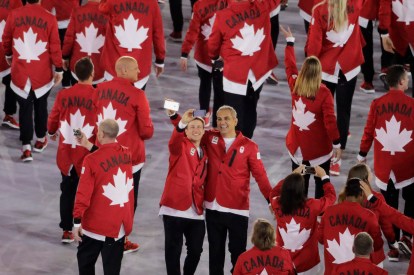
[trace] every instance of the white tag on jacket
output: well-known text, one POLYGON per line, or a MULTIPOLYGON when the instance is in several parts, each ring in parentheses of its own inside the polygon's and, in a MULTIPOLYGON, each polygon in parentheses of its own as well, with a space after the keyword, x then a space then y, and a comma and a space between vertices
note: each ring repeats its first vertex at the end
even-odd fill
POLYGON ((212 144, 218 144, 218 139, 220 138, 216 137, 213 137, 212 140, 212 144))
POLYGON ((81 174, 84 174, 85 170, 85 167, 83 165, 81 172, 81 174))
POLYGON ((245 146, 241 146, 239 150, 240 153, 243 153, 245 148, 243 147, 245 146))
POLYGON ((194 156, 195 154, 196 149, 195 148, 191 148, 190 153, 191 156, 194 156))
POLYGON ((261 159, 261 157, 260 152, 257 152, 257 159, 261 159))

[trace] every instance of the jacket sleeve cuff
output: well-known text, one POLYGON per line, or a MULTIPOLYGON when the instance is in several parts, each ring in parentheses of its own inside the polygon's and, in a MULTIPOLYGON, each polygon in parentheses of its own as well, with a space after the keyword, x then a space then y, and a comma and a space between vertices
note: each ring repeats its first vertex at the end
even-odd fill
POLYGON ((181 54, 181 58, 188 58, 188 55, 190 54, 182 52, 181 54))
POLYGON ((176 111, 171 117, 170 115, 170 119, 173 120, 177 119, 178 115, 176 111))
POLYGON ((70 59, 70 55, 66 55, 61 57, 63 58, 61 59, 68 60, 70 59))
POLYGON ((99 149, 99 147, 95 145, 93 145, 90 151, 91 153, 94 152, 99 149))
POLYGON ((377 197, 376 197, 372 194, 369 196, 368 196, 367 200, 371 203, 375 203, 377 201, 377 197))
POLYGON ((183 123, 180 119, 179 125, 178 123, 177 127, 183 130, 187 127, 187 124, 183 123))
POLYGON ((328 182, 330 182, 330 178, 329 175, 326 175, 321 178, 322 182, 322 184, 324 184, 328 182))
POLYGON ((367 152, 359 151, 359 155, 363 157, 366 157, 367 156, 367 152))
POLYGON ((59 73, 63 74, 63 68, 61 67, 56 67, 55 70, 56 73, 59 73))
POLYGON ((164 59, 156 59, 155 62, 155 66, 163 68, 164 66, 164 59))
POLYGON ((388 30, 384 29, 382 29, 378 28, 378 32, 381 36, 385 35, 389 35, 388 32, 388 30))
POLYGON ((362 162, 366 160, 366 156, 361 156, 359 153, 357 156, 357 160, 360 162, 362 162))
POLYGON ((74 221, 74 225, 75 227, 79 227, 81 223, 81 218, 74 218, 74 219, 73 223, 74 221))
POLYGON ((288 44, 291 43, 292 43, 292 46, 295 41, 295 38, 293 37, 287 37, 286 40, 288 44))

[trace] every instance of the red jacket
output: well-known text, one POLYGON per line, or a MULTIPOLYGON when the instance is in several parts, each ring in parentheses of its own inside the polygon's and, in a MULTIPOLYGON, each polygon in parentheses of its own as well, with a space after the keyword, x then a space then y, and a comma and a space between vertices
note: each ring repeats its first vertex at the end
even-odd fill
POLYGON ((360 156, 366 156, 374 141, 374 167, 376 178, 376 183, 379 188, 386 190, 389 179, 392 179, 397 189, 399 189, 412 184, 414 180, 414 171, 411 164, 414 163, 414 145, 412 132, 414 129, 414 99, 397 90, 390 90, 388 93, 372 101, 366 124, 360 146, 360 156))
POLYGON ((243 136, 241 132, 237 132, 237 136, 230 148, 226 152, 224 140, 219 132, 215 130, 205 131, 202 142, 206 146, 209 158, 208 165, 208 173, 205 191, 205 201, 212 202, 216 199, 219 205, 228 208, 240 210, 249 210, 250 178, 250 173, 252 173, 257 182, 261 192, 267 200, 270 196, 271 186, 261 159, 257 144, 248 138, 243 136))
MULTIPOLYGON (((201 146, 204 155, 200 158, 194 145, 185 135, 184 129, 180 129, 177 125, 173 132, 169 142, 169 150, 170 154, 169 163, 169 169, 163 193, 161 199, 160 204, 177 210, 184 211, 188 209, 194 204, 198 215, 203 215, 204 191, 205 180, 207 173, 207 152, 205 147, 201 146)), ((181 117, 178 117, 174 120, 178 123, 181 117)))
POLYGON ((152 52, 153 46, 156 59, 155 63, 163 66, 165 55, 165 43, 162 19, 160 9, 156 0, 107 0, 102 2, 100 9, 109 16, 110 19, 106 34, 106 38, 101 60, 103 68, 112 76, 104 76, 108 79, 116 75, 115 70, 115 63, 118 58, 122 56, 129 56, 133 57, 138 61, 140 73, 138 81, 135 85, 141 89, 146 83, 151 72, 152 56, 152 52))
POLYGON ((94 106, 92 100, 92 96, 95 89, 91 85, 77 84, 67 89, 63 89, 58 93, 52 110, 48 117, 48 133, 53 134, 60 131, 59 143, 56 160, 61 173, 68 176, 73 165, 76 170, 77 174, 80 175, 83 159, 90 152, 83 147, 78 145, 74 135, 73 130, 77 129, 81 129, 82 131, 91 142, 95 142, 95 137, 93 133, 96 124, 94 106))
POLYGON ((0 6, 0 78, 1 78, 9 74, 10 74, 10 67, 7 63, 5 59, 5 53, 2 44, 1 36, 2 37, 7 18, 11 10, 18 8, 22 6, 22 4, 21 0, 12 0, 10 1, 3 1, 0 6))
POLYGON ((358 19, 362 5, 363 0, 347 0, 348 20, 348 25, 347 29, 338 34, 338 33, 331 29, 332 27, 327 25, 327 19, 328 15, 327 2, 314 8, 306 46, 306 51, 308 56, 314 55, 320 59, 323 73, 322 78, 326 81, 336 83, 338 78, 335 69, 338 62, 341 69, 348 80, 356 76, 360 70, 359 66, 364 62, 362 48, 365 44, 358 25, 358 19))
POLYGON ((119 129, 117 140, 120 144, 127 147, 131 150, 132 158, 132 166, 145 163, 145 147, 144 140, 150 139, 153 135, 154 129, 150 115, 150 110, 149 103, 144 92, 134 86, 126 79, 115 77, 112 81, 104 82, 99 84, 94 95, 93 99, 96 109, 98 125, 103 120, 107 118, 115 119, 118 123, 119 129))
POLYGON ((370 20, 372 21, 377 19, 378 18, 379 6, 380 0, 365 0, 365 2, 364 2, 360 13, 360 17, 359 19, 361 25, 361 17, 362 19, 363 20, 370 20))
POLYGON ((76 195, 73 213, 75 223, 81 223, 83 228, 87 231, 108 237, 117 238, 123 223, 126 237, 132 232, 134 207, 133 183, 131 160, 131 155, 129 150, 115 142, 109 144, 101 145, 98 150, 86 156, 83 163, 82 171, 76 195))
POLYGON ((331 275, 354 274, 363 274, 370 275, 368 274, 377 275, 388 275, 388 272, 374 264, 369 259, 358 257, 357 257, 352 260, 335 266, 331 275))
MULTIPOLYGON (((298 73, 293 45, 287 45, 285 51, 285 64, 288 83, 291 90, 292 100, 292 118, 290 128, 286 138, 286 145, 291 155, 294 155, 297 150, 300 149, 304 160, 310 161, 325 156, 330 156, 332 151, 332 144, 339 144, 339 133, 337 127, 333 98, 331 92, 326 86, 322 84, 314 99, 296 95, 293 91, 298 73)), ((324 161, 316 164, 321 165, 324 161)))
POLYGON ((187 57, 195 43, 194 58, 198 66, 209 72, 212 70, 212 64, 208 54, 208 40, 210 36, 216 16, 216 12, 227 7, 227 0, 200 0, 195 2, 193 9, 193 13, 188 30, 182 45, 182 57, 188 58, 187 57))
POLYGON ((233 275, 256 274, 281 275, 292 275, 296 274, 295 268, 288 251, 280 247, 276 246, 270 249, 262 251, 256 247, 253 247, 247 251, 243 253, 238 257, 236 265, 233 272, 233 275))
POLYGON ((408 47, 410 44, 411 48, 412 53, 414 50, 414 19, 412 15, 412 12, 414 8, 414 2, 409 0, 397 0, 393 1, 389 0, 380 0, 379 17, 379 24, 378 28, 380 33, 384 34, 389 33, 390 37, 393 42, 395 49, 400 55, 405 56, 408 47))
POLYGON ((318 226, 317 217, 323 213, 327 207, 331 206, 335 202, 336 198, 335 189, 327 178, 323 183, 324 195, 321 199, 315 199, 311 198, 307 199, 306 203, 303 209, 297 210, 294 215, 287 215, 283 214, 279 200, 283 183, 283 179, 274 187, 271 193, 271 205, 277 222, 276 239, 278 245, 285 248, 289 251, 296 268, 297 273, 304 272, 312 268, 320 262, 318 247, 318 226))
POLYGON ((66 29, 69 23, 69 20, 73 9, 79 6, 79 1, 77 0, 41 0, 41 2, 40 2, 43 7, 54 15, 55 15, 58 22, 58 25, 59 29, 66 29))
POLYGON ((85 5, 74 9, 72 13, 69 25, 68 25, 62 49, 63 59, 70 59, 70 70, 72 71, 72 75, 76 78, 74 71, 75 64, 80 59, 86 56, 90 57, 94 65, 94 85, 103 81, 104 71, 100 63, 100 59, 105 39, 106 27, 108 19, 104 14, 99 11, 99 2, 87 2, 85 5))
POLYGON ((355 235, 361 232, 366 232, 371 235, 374 241, 374 251, 383 250, 383 242, 380 229, 376 215, 371 211, 362 207, 359 203, 355 202, 345 201, 327 208, 322 218, 319 228, 319 242, 324 244, 325 275, 331 274, 331 273, 336 264, 344 263, 354 258, 354 254, 352 251, 352 247, 355 235))
POLYGON ((270 19, 269 14, 272 9, 272 1, 252 1, 236 2, 232 1, 227 8, 217 12, 215 22, 208 43, 209 55, 211 59, 216 60, 220 54, 224 61, 223 80, 223 91, 241 95, 246 95, 247 85, 250 70, 254 75, 254 79, 250 78, 255 90, 259 88, 270 74, 272 69, 276 67, 278 63, 272 43, 270 32, 270 19))
POLYGON ((310 22, 312 17, 312 11, 314 6, 318 3, 324 1, 322 0, 299 0, 298 5, 300 11, 299 12, 302 18, 308 22, 310 22))
POLYGON ((62 71, 62 57, 58 32, 57 23, 55 17, 37 4, 28 4, 12 11, 7 20, 2 39, 3 41, 3 46, 6 56, 13 56, 11 70, 11 87, 20 97, 27 98, 29 91, 26 86, 28 79, 30 79, 31 87, 35 92, 36 97, 41 97, 51 89, 53 85, 53 76, 52 65, 56 66, 56 71, 62 71))

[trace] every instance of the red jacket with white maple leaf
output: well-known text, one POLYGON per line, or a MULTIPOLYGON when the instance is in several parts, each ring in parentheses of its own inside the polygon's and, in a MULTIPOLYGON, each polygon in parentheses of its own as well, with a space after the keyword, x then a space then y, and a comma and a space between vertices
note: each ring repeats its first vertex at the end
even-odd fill
POLYGON ((135 86, 141 88, 145 85, 151 72, 152 56, 152 52, 153 46, 156 59, 155 63, 163 67, 165 55, 165 43, 162 19, 160 9, 156 0, 106 0, 101 3, 100 9, 109 16, 110 22, 107 28, 106 37, 101 59, 102 65, 105 70, 105 78, 108 79, 116 75, 115 68, 115 63, 120 56, 130 56, 135 58, 138 62, 140 71, 139 78, 135 86))
POLYGON ((115 142, 113 143, 101 145, 98 150, 86 156, 83 163, 82 170, 76 195, 73 213, 75 224, 82 223, 82 228, 90 232, 108 237, 115 238, 119 236, 121 225, 123 225, 126 237, 132 232, 134 208, 133 181, 130 150, 115 142))
POLYGON ((395 49, 400 55, 405 56, 408 47, 410 44, 412 53, 414 53, 414 2, 411 0, 397 0, 393 1, 389 0, 380 0, 379 17, 379 24, 378 28, 380 33, 384 34, 389 33, 390 37, 393 42, 395 49))
POLYGON ((326 156, 326 160, 319 163, 314 163, 311 165, 319 165, 329 159, 332 152, 332 144, 339 145, 339 133, 337 127, 333 98, 329 89, 323 83, 315 97, 311 98, 296 95, 293 91, 298 73, 294 49, 293 44, 289 43, 285 49, 285 64, 288 83, 291 90, 292 102, 292 116, 290 128, 286 138, 286 145, 291 155, 295 155, 296 151, 300 149, 304 160, 311 161, 326 156))
POLYGON ((317 6, 314 8, 307 41, 306 46, 306 51, 309 56, 314 55, 320 59, 322 66, 322 79, 329 82, 336 83, 338 79, 336 69, 338 63, 341 70, 348 80, 356 76, 360 70, 360 66, 364 61, 362 50, 364 45, 364 41, 359 28, 358 21, 363 0, 347 0, 348 21, 348 25, 345 30, 338 33, 332 29, 332 26, 328 26, 327 17, 328 19, 328 3, 317 6))
POLYGON ((11 12, 7 20, 2 39, 3 41, 3 46, 6 56, 13 56, 11 68, 11 87, 15 93, 26 99, 30 91, 30 85, 27 85, 29 80, 31 85, 31 89, 35 91, 35 95, 39 98, 49 91, 53 85, 53 77, 52 64, 56 67, 55 71, 62 71, 62 56, 56 18, 42 7, 38 4, 28 4, 11 12))
MULTIPOLYGON (((6 23, 7 18, 11 10, 18 8, 22 6, 22 4, 21 0, 11 0, 9 1, 3 1, 0 6, 0 38, 3 34, 4 27, 6 23)), ((4 50, 2 45, 2 40, 0 39, 0 78, 1 78, 9 74, 10 74, 10 67, 7 63, 5 59, 5 55, 4 50)))
POLYGON ((358 257, 357 257, 352 260, 348 262, 340 264, 341 265, 336 265, 332 273, 331 272, 332 275, 351 274, 363 274, 388 275, 388 272, 383 269, 372 263, 370 259, 358 257))
POLYGON ((79 1, 77 0, 41 0, 40 2, 42 6, 43 7, 54 15, 55 15, 58 22, 58 28, 61 29, 66 29, 69 23, 69 20, 73 9, 79 6, 79 1))
POLYGON ((413 183, 414 179, 414 169, 411 168, 414 161, 414 144, 413 140, 414 120, 414 99, 404 94, 404 91, 394 90, 390 90, 388 93, 372 101, 366 124, 360 146, 360 155, 365 157, 369 151, 374 141, 374 167, 376 178, 376 183, 379 188, 386 190, 389 179, 392 179, 397 190, 413 183))
MULTIPOLYGON (((129 148, 132 154, 132 165, 134 166, 145 163, 145 147, 144 140, 150 139, 153 136, 154 128, 150 114, 150 105, 144 92, 136 87, 126 79, 115 77, 113 80, 99 84, 93 97, 93 101, 96 107, 97 121, 97 126, 103 120, 108 118, 115 119, 119 126, 119 131, 117 140, 120 144, 129 148)), ((137 167, 134 167, 134 172, 136 172, 137 167)))
POLYGON ((177 210, 183 211, 188 210, 193 204, 198 215, 202 215, 204 209, 203 205, 204 201, 204 190, 205 180, 207 173, 207 152, 205 146, 200 146, 204 155, 200 158, 198 154, 197 149, 194 145, 185 135, 184 129, 180 129, 177 125, 181 118, 178 116, 173 118, 173 123, 175 127, 168 145, 170 154, 169 161, 169 167, 164 189, 161 199, 160 204, 177 210))
POLYGON ((95 136, 93 133, 96 124, 94 104, 93 105, 92 96, 95 89, 90 85, 80 84, 76 84, 70 88, 61 90, 57 95, 53 108, 48 117, 48 133, 53 134, 60 131, 59 143, 56 160, 61 173, 69 176, 72 165, 76 170, 77 174, 80 175, 83 158, 90 152, 83 147, 78 145, 73 130, 80 129, 92 143, 95 141, 95 136))
POLYGON ((212 32, 209 39, 208 44, 209 55, 211 59, 216 60, 220 54, 224 61, 223 80, 223 90, 227 92, 242 95, 246 95, 247 85, 248 80, 251 81, 255 90, 259 88, 270 74, 272 69, 276 67, 278 63, 274 50, 270 34, 270 20, 269 13, 271 12, 273 5, 271 1, 244 1, 242 2, 231 2, 227 8, 217 12, 212 32))
POLYGON ((311 269, 320 262, 318 247, 318 226, 317 217, 323 213, 327 207, 333 205, 336 199, 335 189, 328 179, 323 180, 324 197, 317 199, 310 198, 306 200, 305 206, 301 209, 296 210, 294 215, 286 214, 282 212, 279 200, 281 194, 281 190, 284 180, 281 180, 273 189, 271 193, 271 205, 277 222, 276 237, 277 244, 282 247, 288 249, 296 268, 297 272, 304 272, 311 269))
MULTIPOLYGON (((346 262, 353 259, 355 255, 352 251, 352 247, 355 235, 361 232, 367 232, 374 239, 374 251, 383 250, 383 241, 377 217, 373 212, 363 207, 357 202, 344 201, 344 202, 331 206, 326 209, 321 221, 319 228, 319 242, 324 245, 325 274, 330 275, 335 265, 346 262)), ((379 264, 379 262, 374 262, 375 264, 379 264)))
POLYGON ((195 43, 194 58, 198 66, 209 72, 212 70, 212 64, 208 54, 208 42, 216 16, 216 12, 227 7, 227 0, 200 0, 195 2, 193 9, 193 13, 188 30, 182 45, 182 57, 188 58, 187 57, 195 43))
POLYGON ((94 85, 103 81, 104 71, 100 63, 100 59, 105 39, 106 27, 108 20, 107 16, 99 11, 99 2, 87 2, 85 5, 74 9, 72 13, 65 37, 62 49, 63 59, 70 59, 70 70, 72 71, 72 75, 76 78, 74 71, 75 64, 80 59, 86 56, 90 57, 94 65, 94 85))
POLYGON ((276 246, 268 250, 261 250, 255 246, 243 253, 238 257, 236 265, 232 275, 258 274, 279 275, 292 275, 296 274, 295 267, 291 259, 288 251, 280 247, 276 246))
POLYGON ((299 0, 298 2, 299 12, 301 17, 308 22, 310 22, 312 17, 312 10, 314 6, 318 3, 322 1, 323 0, 299 0))
POLYGON ((250 172, 256 180, 260 190, 264 197, 268 200, 271 190, 271 186, 266 171, 262 162, 257 144, 237 131, 237 136, 230 148, 226 151, 225 142, 218 130, 211 130, 205 132, 201 143, 206 146, 209 158, 208 163, 208 170, 207 181, 205 189, 205 201, 212 202, 216 199, 217 203, 221 206, 232 209, 241 210, 249 210, 250 180, 250 172))

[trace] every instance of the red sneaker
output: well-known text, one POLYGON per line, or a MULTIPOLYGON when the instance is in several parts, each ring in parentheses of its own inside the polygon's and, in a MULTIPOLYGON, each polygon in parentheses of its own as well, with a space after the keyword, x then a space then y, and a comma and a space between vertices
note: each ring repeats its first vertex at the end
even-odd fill
POLYGON ((126 238, 125 240, 124 247, 124 252, 122 253, 126 254, 138 251, 140 247, 139 244, 135 243, 134 243, 130 241, 126 238))
POLYGON ((374 94, 375 92, 375 90, 373 84, 370 82, 365 82, 365 81, 361 84, 360 89, 361 91, 367 94, 374 94))
POLYGON ((205 125, 204 124, 205 128, 211 127, 210 126, 211 112, 211 108, 209 108, 207 113, 206 114, 203 119, 204 119, 205 125))
POLYGON ((389 261, 392 262, 398 262, 399 260, 399 250, 395 248, 391 248, 387 254, 388 258, 389 261))
POLYGON ((47 147, 48 141, 46 136, 44 142, 37 140, 34 146, 33 150, 36 152, 40 153, 44 151, 44 149, 47 147))
POLYGON ((332 175, 337 176, 341 175, 340 174, 341 161, 339 161, 335 163, 333 162, 331 162, 330 167, 329 173, 332 175))
POLYGON ((33 159, 32 155, 31 150, 27 149, 25 151, 24 149, 22 156, 19 158, 24 162, 28 162, 33 160, 33 159))
POLYGON ((19 123, 12 117, 14 116, 9 115, 5 115, 5 116, 2 122, 2 126, 8 127, 12 129, 19 129, 20 127, 19 123))
POLYGON ((403 235, 398 243, 399 247, 399 248, 406 256, 411 257, 412 251, 412 243, 409 237, 404 235, 403 235))
POLYGON ((73 233, 70 231, 63 231, 63 233, 61 241, 62 243, 67 244, 71 243, 75 241, 74 238, 73 233))
POLYGON ((175 42, 182 42, 182 34, 181 32, 177 32, 173 31, 169 36, 170 39, 175 42))

